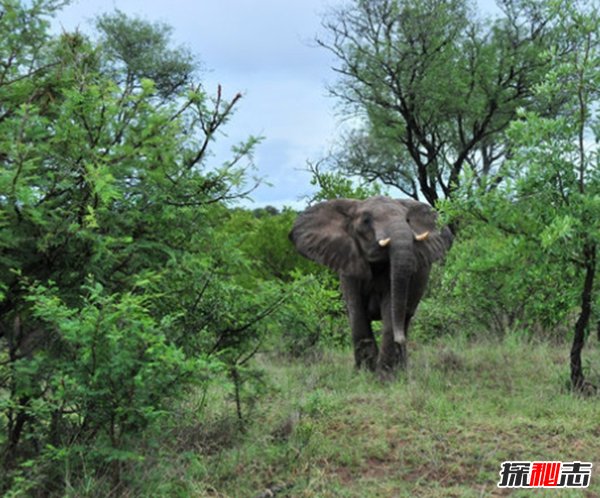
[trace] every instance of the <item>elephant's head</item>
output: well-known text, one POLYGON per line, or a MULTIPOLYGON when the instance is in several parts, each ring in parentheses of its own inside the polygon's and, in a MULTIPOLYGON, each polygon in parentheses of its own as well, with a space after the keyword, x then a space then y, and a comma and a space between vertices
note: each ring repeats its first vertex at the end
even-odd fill
POLYGON ((290 239, 301 254, 336 271, 342 275, 367 280, 372 278, 373 264, 389 262, 394 340, 399 343, 405 342, 404 325, 410 279, 421 270, 420 274, 426 278, 427 272, 432 263, 442 257, 451 244, 452 236, 448 229, 439 230, 436 224, 436 213, 426 204, 412 200, 397 200, 386 197, 374 197, 364 200, 339 199, 323 202, 310 207, 298 217, 290 234, 290 239))

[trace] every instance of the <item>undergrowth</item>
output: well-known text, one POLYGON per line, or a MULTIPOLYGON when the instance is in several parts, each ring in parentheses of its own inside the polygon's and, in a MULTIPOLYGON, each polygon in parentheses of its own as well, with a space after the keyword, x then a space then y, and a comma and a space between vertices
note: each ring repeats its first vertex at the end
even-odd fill
MULTIPOLYGON (((590 487, 586 490, 558 490, 553 496, 600 497, 600 479, 597 475, 600 460, 599 397, 581 397, 568 390, 567 346, 508 337, 501 341, 446 339, 425 345, 411 344, 409 370, 395 381, 383 383, 370 373, 353 371, 350 352, 326 352, 317 360, 299 362, 267 354, 256 359, 269 379, 261 399, 247 414, 242 426, 236 419, 230 403, 216 382, 205 396, 203 423, 194 422, 200 401, 192 394, 186 406, 178 407, 180 424, 159 430, 153 448, 147 448, 147 458, 136 466, 137 477, 130 489, 131 495, 176 496, 253 497, 279 496, 296 497, 439 497, 532 496, 529 490, 500 491, 497 487, 501 462, 508 460, 581 461, 595 462, 590 487)), ((594 340, 587 351, 589 380, 600 381, 600 372, 589 365, 600 365, 600 349, 594 340)))

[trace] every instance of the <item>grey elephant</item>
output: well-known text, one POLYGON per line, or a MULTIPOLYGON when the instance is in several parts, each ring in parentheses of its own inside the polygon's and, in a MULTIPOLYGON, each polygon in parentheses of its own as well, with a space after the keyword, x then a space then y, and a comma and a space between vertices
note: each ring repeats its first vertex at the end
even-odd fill
POLYGON ((338 272, 351 327, 356 366, 384 372, 392 372, 406 365, 406 338, 410 321, 425 290, 432 263, 443 257, 452 244, 452 233, 448 228, 438 229, 436 212, 428 205, 414 200, 398 200, 380 196, 363 200, 339 199, 322 202, 311 207, 299 215, 289 235, 290 239, 301 254, 338 272), (383 324, 380 351, 371 327, 372 320, 382 320, 383 324))

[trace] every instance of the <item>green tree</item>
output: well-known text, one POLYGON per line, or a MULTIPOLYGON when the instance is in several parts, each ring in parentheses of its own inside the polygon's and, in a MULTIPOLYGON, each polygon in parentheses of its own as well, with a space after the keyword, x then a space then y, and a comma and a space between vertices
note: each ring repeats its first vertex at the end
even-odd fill
POLYGON ((195 80, 192 62, 184 52, 169 49, 168 29, 119 15, 101 17, 102 41, 99 45, 80 33, 49 34, 49 17, 57 13, 60 3, 48 0, 7 1, 0 7, 0 432, 0 490, 15 493, 63 494, 66 485, 74 485, 85 468, 93 477, 106 471, 113 487, 105 490, 108 496, 121 483, 124 464, 138 458, 129 449, 132 441, 167 412, 168 404, 198 382, 204 386, 219 370, 229 374, 239 394, 248 371, 247 362, 270 329, 259 325, 283 300, 278 285, 261 285, 244 277, 248 263, 230 240, 218 239, 225 203, 248 193, 246 170, 252 165, 251 153, 258 139, 251 137, 234 148, 230 159, 221 165, 209 164, 210 144, 231 116, 241 95, 226 100, 220 87, 213 97, 195 80), (174 73, 167 71, 173 61, 183 63, 174 73), (127 33, 127 51, 119 44, 127 33))
MULTIPOLYGON (((571 354, 571 382, 574 389, 586 391, 591 388, 584 378, 581 354, 590 325, 594 303, 598 302, 595 283, 598 247, 600 243, 600 175, 598 147, 600 124, 597 113, 600 96, 600 16, 597 6, 589 6, 583 2, 564 3, 546 2, 561 35, 560 44, 546 54, 552 60, 552 68, 536 90, 536 97, 543 101, 561 101, 558 116, 550 117, 530 110, 520 109, 519 120, 512 123, 508 134, 513 157, 503 164, 498 177, 487 180, 498 184, 497 189, 490 191, 470 177, 460 192, 461 216, 473 216, 499 228, 517 246, 526 246, 533 256, 527 260, 535 265, 537 273, 560 267, 560 272, 554 283, 554 291, 565 296, 578 311, 574 327, 571 354)), ((520 272, 530 273, 531 269, 515 267, 515 275, 520 272)), ((536 298, 541 300, 542 292, 535 291, 536 298)))
POLYGON ((334 163, 346 174, 357 175, 369 180, 377 179, 414 198, 420 195, 433 205, 440 198, 451 196, 460 181, 460 174, 467 165, 478 178, 496 171, 509 152, 502 137, 519 108, 533 108, 532 90, 547 70, 549 60, 538 55, 550 46, 554 31, 545 3, 529 1, 505 0, 499 3, 505 15, 493 21, 482 21, 476 18, 465 0, 442 1, 356 0, 326 17, 324 24, 329 36, 319 41, 320 45, 331 51, 338 61, 339 83, 332 88, 332 94, 344 104, 348 115, 358 117, 362 124, 347 137, 334 163))
POLYGON ((153 23, 137 18, 131 18, 119 10, 113 13, 101 15, 96 21, 96 27, 101 35, 100 40, 105 57, 106 68, 113 70, 113 78, 121 80, 124 86, 139 86, 143 79, 153 80, 159 94, 166 98, 188 87, 194 82, 194 78, 199 66, 192 54, 184 47, 172 48, 171 36, 173 28, 162 23, 153 23))
POLYGON ((383 194, 381 186, 377 183, 373 183, 360 176, 356 176, 350 177, 342 172, 340 168, 330 167, 323 171, 322 168, 322 161, 308 164, 308 171, 312 174, 311 185, 318 187, 318 191, 307 201, 310 204, 321 201, 338 198, 350 198, 365 199, 372 196, 383 194))

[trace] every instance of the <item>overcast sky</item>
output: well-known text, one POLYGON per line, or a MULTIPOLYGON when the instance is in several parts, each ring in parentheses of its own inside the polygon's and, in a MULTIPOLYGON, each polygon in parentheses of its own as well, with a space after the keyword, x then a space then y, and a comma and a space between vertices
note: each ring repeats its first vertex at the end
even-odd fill
MULTIPOLYGON (((340 0, 76 0, 57 15, 56 22, 66 30, 78 29, 88 33, 92 31, 91 21, 96 15, 118 9, 130 15, 136 15, 151 21, 162 21, 174 28, 173 37, 177 45, 185 45, 199 58, 205 69, 202 80, 207 90, 215 90, 220 83, 225 96, 233 97, 238 91, 243 93, 237 112, 226 128, 227 137, 219 137, 216 153, 223 154, 226 149, 252 135, 264 136, 264 141, 256 148, 255 161, 259 175, 265 177, 273 186, 260 186, 252 195, 257 206, 272 204, 278 207, 285 205, 302 206, 299 200, 313 190, 309 182, 310 177, 305 171, 307 160, 315 161, 326 155, 339 135, 340 117, 335 111, 335 101, 327 95, 327 85, 335 82, 334 61, 328 52, 315 46, 314 39, 321 32, 321 16, 332 6, 339 5, 340 0)), ((478 0, 484 7, 491 8, 494 0, 478 0)))

